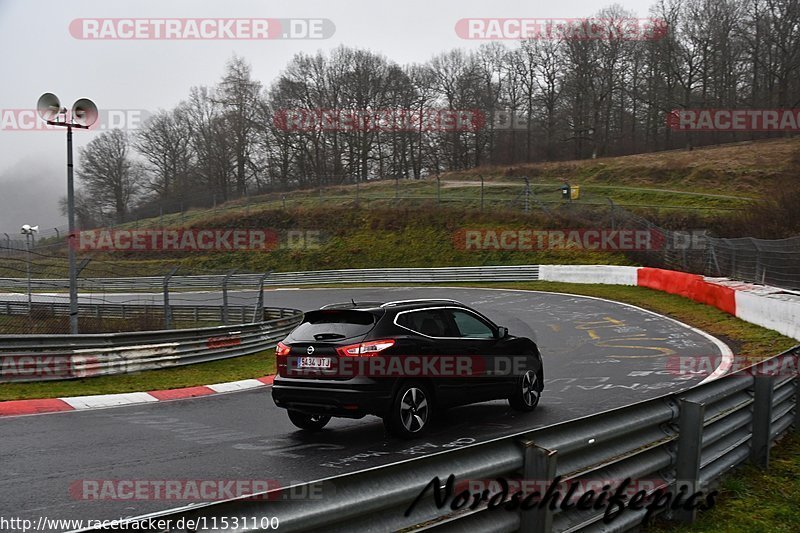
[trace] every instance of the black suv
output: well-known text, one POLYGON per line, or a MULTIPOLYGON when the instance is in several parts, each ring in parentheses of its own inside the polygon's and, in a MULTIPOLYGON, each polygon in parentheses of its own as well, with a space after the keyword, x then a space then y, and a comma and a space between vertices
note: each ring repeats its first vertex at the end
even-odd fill
POLYGON ((276 349, 278 373, 274 381, 272 396, 277 406, 287 409, 290 420, 301 429, 319 430, 333 417, 360 418, 369 414, 381 417, 390 434, 406 438, 418 435, 428 427, 434 412, 448 407, 505 398, 515 410, 531 411, 537 406, 543 386, 543 365, 537 345, 530 338, 510 336, 505 327, 498 326, 476 311, 454 300, 407 300, 386 303, 366 302, 331 305, 306 313, 302 322, 276 349))

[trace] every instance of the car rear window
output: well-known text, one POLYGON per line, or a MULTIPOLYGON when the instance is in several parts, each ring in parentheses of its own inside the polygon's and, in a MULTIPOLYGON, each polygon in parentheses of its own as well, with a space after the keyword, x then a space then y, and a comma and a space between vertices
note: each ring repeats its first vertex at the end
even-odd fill
POLYGON ((291 334, 292 340, 301 342, 308 341, 336 341, 365 335, 374 327, 377 317, 372 313, 364 311, 353 310, 325 309, 306 313, 302 322, 291 334))

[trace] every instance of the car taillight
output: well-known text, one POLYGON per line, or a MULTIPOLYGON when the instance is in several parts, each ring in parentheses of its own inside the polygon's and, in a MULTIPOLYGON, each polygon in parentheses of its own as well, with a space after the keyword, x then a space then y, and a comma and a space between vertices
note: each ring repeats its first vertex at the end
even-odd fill
POLYGON ((382 351, 392 347, 396 342, 392 339, 385 339, 349 345, 337 348, 337 351, 340 356, 349 357, 368 357, 376 355, 382 351))
POLYGON ((291 350, 291 348, 283 343, 279 342, 276 347, 276 356, 288 356, 291 350))

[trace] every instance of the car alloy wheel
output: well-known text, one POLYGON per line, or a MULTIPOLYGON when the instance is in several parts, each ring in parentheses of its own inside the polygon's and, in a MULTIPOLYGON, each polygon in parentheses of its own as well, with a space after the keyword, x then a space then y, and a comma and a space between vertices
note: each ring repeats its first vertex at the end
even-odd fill
POLYGON ((516 385, 517 389, 509 399, 509 403, 513 409, 520 411, 533 411, 538 404, 541 393, 538 376, 536 372, 532 370, 528 370, 519 379, 516 385))
POLYGON ((537 375, 532 371, 527 371, 522 379, 522 398, 526 406, 533 407, 538 403, 539 393, 536 389, 537 383, 537 375))
POLYGON ((429 415, 428 401, 424 391, 415 387, 411 387, 406 390, 401 399, 400 404, 400 416, 404 429, 410 433, 415 433, 421 430, 427 423, 429 415))

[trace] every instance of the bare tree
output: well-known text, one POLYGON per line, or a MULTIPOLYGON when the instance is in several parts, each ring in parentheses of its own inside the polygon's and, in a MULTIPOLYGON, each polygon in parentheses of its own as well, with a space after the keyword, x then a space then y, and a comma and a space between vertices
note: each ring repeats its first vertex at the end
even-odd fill
POLYGON ((182 199, 194 186, 193 180, 196 163, 195 149, 192 142, 191 129, 187 107, 183 104, 170 111, 161 111, 149 120, 138 134, 133 146, 146 159, 148 172, 150 179, 144 186, 163 200, 182 199))
POLYGON ((104 133, 94 139, 84 148, 80 150, 80 165, 76 175, 85 189, 85 194, 91 197, 99 209, 110 210, 114 213, 117 222, 123 222, 128 211, 140 188, 143 175, 140 168, 129 156, 129 137, 123 130, 115 129, 104 133))

